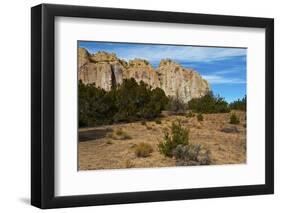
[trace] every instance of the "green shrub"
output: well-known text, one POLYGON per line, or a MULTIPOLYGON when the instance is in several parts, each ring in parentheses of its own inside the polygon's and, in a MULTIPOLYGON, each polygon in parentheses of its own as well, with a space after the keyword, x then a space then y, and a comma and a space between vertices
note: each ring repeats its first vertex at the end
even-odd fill
POLYGON ((173 148, 174 149, 179 145, 188 145, 189 143, 189 130, 183 127, 182 126, 180 121, 178 120, 177 122, 173 122, 171 128, 171 134, 170 134, 167 132, 165 132, 164 136, 163 141, 158 144, 159 151, 164 155, 170 157, 172 157, 173 148))
POLYGON ((232 113, 230 117, 230 124, 239 124, 240 122, 239 117, 234 113, 232 113))
POLYGON ((246 103, 247 101, 246 94, 241 100, 239 99, 235 101, 234 101, 229 105, 230 109, 235 110, 247 111, 246 110, 246 103))
POLYGON ((188 102, 188 109, 198 113, 226 113, 230 111, 228 104, 223 98, 218 96, 214 96, 212 92, 208 92, 206 95, 200 98, 196 98, 192 99, 188 102))
POLYGON ((151 145, 146 143, 142 143, 138 144, 135 148, 135 155, 138 157, 146 157, 150 156, 150 155, 153 151, 153 149, 151 145))
POLYGON ((211 162, 210 151, 202 148, 201 144, 193 144, 189 143, 189 130, 181 126, 181 122, 178 120, 177 122, 173 122, 171 128, 171 135, 166 131, 162 142, 159 143, 158 146, 160 153, 168 157, 174 157, 176 160, 176 165, 184 166, 191 165, 209 165, 211 162))
POLYGON ((197 116, 197 120, 199 121, 203 121, 203 117, 202 113, 198 113, 197 116))
POLYGON ((128 122, 137 120, 157 118, 166 107, 169 101, 163 90, 159 88, 153 89, 142 81, 138 84, 135 79, 131 78, 132 79, 125 79, 121 85, 114 85, 109 92, 95 86, 95 84, 83 84, 82 81, 79 81, 79 127, 103 125, 121 122, 128 122))

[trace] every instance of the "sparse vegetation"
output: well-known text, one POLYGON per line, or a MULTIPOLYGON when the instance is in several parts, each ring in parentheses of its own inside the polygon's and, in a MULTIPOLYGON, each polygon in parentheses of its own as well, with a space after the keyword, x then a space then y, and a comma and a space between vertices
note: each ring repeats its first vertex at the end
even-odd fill
POLYGON ((146 125, 146 121, 141 121, 142 126, 143 125, 146 125))
POLYGON ((107 133, 107 137, 111 138, 115 140, 128 140, 133 138, 126 132, 122 129, 121 128, 116 130, 115 131, 108 134, 107 133))
POLYGON ((230 118, 230 122, 228 123, 233 124, 239 124, 240 122, 239 118, 235 113, 231 113, 230 118))
POLYGON ((198 113, 197 116, 197 120, 199 121, 203 121, 204 118, 203 117, 202 113, 198 113))
POLYGON ((185 118, 184 116, 174 115, 161 117, 161 125, 155 124, 155 120, 151 121, 147 121, 145 126, 141 124, 141 121, 133 122, 129 124, 121 123, 84 129, 79 129, 79 137, 88 139, 78 144, 79 148, 79 168, 82 170, 94 169, 131 168, 164 167, 178 166, 231 164, 234 163, 236 164, 245 163, 247 158, 245 150, 246 144, 246 129, 242 126, 245 122, 245 112, 241 111, 234 111, 239 118, 241 125, 235 125, 229 124, 230 118, 230 114, 203 114, 204 118, 204 123, 198 122, 196 117, 193 119, 185 118), (182 146, 180 152, 182 151, 182 157, 176 154, 174 149, 169 157, 159 152, 157 145, 163 142, 165 132, 169 133, 170 138, 172 138, 172 131, 171 127, 173 122, 177 123, 180 117, 181 128, 185 129, 189 129, 188 147, 182 146), (150 144, 154 150, 147 158, 137 157, 135 153, 136 146, 142 142, 150 144), (133 138, 129 140, 120 139, 124 132, 133 138), (196 148, 200 144, 200 150, 197 156, 197 161, 192 159, 196 159, 196 148), (149 129, 152 128, 153 130, 146 129, 146 124, 149 129), (188 123, 183 122, 188 120, 188 123))
POLYGON ((138 157, 148 157, 153 151, 153 149, 151 145, 147 143, 139 143, 135 148, 135 155, 138 157))

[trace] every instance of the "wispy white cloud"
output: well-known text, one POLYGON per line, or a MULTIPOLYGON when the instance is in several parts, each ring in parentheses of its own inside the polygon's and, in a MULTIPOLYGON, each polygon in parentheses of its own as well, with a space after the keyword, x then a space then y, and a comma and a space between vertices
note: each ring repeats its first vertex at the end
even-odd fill
POLYGON ((182 46, 156 46, 152 45, 148 46, 147 45, 143 46, 139 46, 131 47, 123 48, 125 47, 119 48, 114 49, 120 57, 128 60, 140 57, 144 58, 151 61, 158 61, 164 58, 170 58, 176 60, 186 60, 190 62, 210 62, 215 61, 224 60, 231 57, 240 56, 246 56, 246 49, 240 48, 226 48, 204 47, 182 46))
POLYGON ((246 82, 245 80, 238 78, 231 78, 218 75, 203 75, 202 77, 208 81, 209 83, 214 84, 245 84, 246 82))
POLYGON ((241 72, 241 66, 237 66, 232 68, 227 69, 219 70, 215 72, 214 72, 211 74, 218 75, 223 75, 232 74, 236 74, 240 72, 241 72))

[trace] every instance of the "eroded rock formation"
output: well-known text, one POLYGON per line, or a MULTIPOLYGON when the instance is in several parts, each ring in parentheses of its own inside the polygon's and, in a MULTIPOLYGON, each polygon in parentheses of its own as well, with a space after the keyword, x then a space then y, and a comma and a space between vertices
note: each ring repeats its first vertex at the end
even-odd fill
POLYGON ((186 103, 193 98, 201 97, 207 93, 210 89, 208 82, 201 77, 198 72, 192 69, 183 68, 182 66, 171 60, 167 59, 161 61, 158 67, 155 70, 148 61, 141 59, 135 59, 127 62, 118 58, 115 53, 98 52, 92 55, 88 53, 86 49, 82 48, 79 48, 78 53, 78 65, 79 79, 84 83, 95 83, 95 85, 108 91, 114 86, 122 83, 123 79, 133 78, 138 82, 143 81, 153 88, 159 87, 164 90, 167 96, 177 97, 186 103))

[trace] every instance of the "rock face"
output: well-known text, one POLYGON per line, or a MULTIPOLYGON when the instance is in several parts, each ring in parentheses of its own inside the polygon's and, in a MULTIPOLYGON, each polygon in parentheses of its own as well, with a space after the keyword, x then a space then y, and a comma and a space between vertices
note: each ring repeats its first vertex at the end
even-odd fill
POLYGON ((208 82, 201 77, 197 72, 191 69, 187 69, 182 67, 178 64, 168 59, 169 60, 162 60, 159 65, 159 66, 156 70, 159 76, 160 84, 160 88, 163 89, 167 96, 177 96, 181 100, 187 102, 193 98, 198 98, 205 95, 208 90, 209 92, 209 87, 208 82))
POLYGON ((140 59, 136 59, 129 61, 129 64, 125 70, 124 68, 123 77, 128 79, 130 78, 134 78, 138 83, 141 81, 151 86, 152 86, 152 88, 160 87, 160 82, 158 76, 158 75, 148 61, 140 59))
POLYGON ((169 59, 160 61, 158 68, 154 69, 148 61, 141 59, 135 59, 128 62, 120 59, 114 54, 103 52, 98 52, 95 54, 89 54, 85 48, 79 48, 78 53, 78 70, 79 80, 86 84, 91 83, 95 83, 96 86, 104 89, 108 92, 112 87, 122 83, 124 79, 133 78, 138 82, 142 81, 154 88, 158 87, 164 90, 166 95, 172 97, 177 97, 181 100, 186 103, 193 98, 197 98, 206 94, 210 89, 208 82, 201 77, 198 72, 192 69, 183 68, 183 67, 169 59))
POLYGON ((79 48, 78 51, 78 67, 79 69, 84 65, 89 62, 89 56, 90 56, 86 49, 82 48, 79 48))

